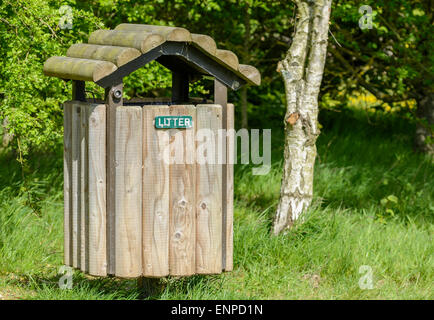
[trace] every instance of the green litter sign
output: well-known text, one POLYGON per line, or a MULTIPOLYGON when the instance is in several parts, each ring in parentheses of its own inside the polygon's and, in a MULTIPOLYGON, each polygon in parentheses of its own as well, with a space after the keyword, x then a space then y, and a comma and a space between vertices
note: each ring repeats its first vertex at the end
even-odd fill
POLYGON ((172 129, 177 128, 182 129, 191 128, 193 125, 193 121, 191 116, 156 116, 154 120, 155 126, 155 128, 160 129, 172 129))

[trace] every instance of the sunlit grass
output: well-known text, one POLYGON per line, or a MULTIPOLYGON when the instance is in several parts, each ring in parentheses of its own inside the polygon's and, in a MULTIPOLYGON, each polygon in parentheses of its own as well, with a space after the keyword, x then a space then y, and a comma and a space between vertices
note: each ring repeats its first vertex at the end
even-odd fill
MULTIPOLYGON (((196 276, 180 279, 170 278, 162 280, 163 292, 153 298, 164 299, 434 299, 433 223, 434 213, 434 168, 432 160, 412 152, 411 143, 412 127, 399 119, 377 117, 367 120, 365 116, 346 110, 339 113, 331 112, 321 114, 322 134, 318 141, 318 159, 315 169, 315 198, 303 224, 296 225, 287 235, 275 237, 269 233, 279 194, 283 145, 281 128, 273 128, 273 164, 270 173, 264 176, 252 176, 251 167, 237 166, 236 171, 235 190, 234 255, 234 271, 216 276, 196 276), (364 264, 373 269, 373 290, 361 290, 358 284, 360 278, 359 269, 364 264)), ((62 157, 60 149, 49 155, 33 155, 24 172, 12 156, 1 154, 0 179, 0 299, 136 299, 139 295, 134 280, 119 280, 111 278, 93 278, 76 271, 72 290, 60 290, 58 272, 63 256, 62 157)))

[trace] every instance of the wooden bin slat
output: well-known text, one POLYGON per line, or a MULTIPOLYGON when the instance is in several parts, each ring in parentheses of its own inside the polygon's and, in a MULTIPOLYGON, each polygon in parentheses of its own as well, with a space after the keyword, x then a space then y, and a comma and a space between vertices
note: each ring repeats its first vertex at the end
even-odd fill
POLYGON ((123 83, 121 82, 114 86, 105 88, 106 116, 106 154, 107 152, 106 163, 107 169, 106 173, 107 185, 106 207, 107 217, 106 232, 107 264, 107 273, 114 276, 116 272, 116 229, 115 231, 116 223, 116 202, 115 190, 116 182, 116 142, 117 130, 116 116, 117 107, 122 105, 124 99, 116 99, 113 94, 114 91, 123 91, 123 83))
POLYGON ((137 277, 142 275, 142 206, 142 125, 142 109, 139 107, 125 107, 121 106, 116 108, 116 127, 115 156, 116 165, 115 170, 115 179, 116 183, 115 188, 115 251, 116 255, 115 260, 115 275, 121 277, 137 277))
POLYGON ((106 105, 90 105, 88 111, 88 185, 89 189, 88 194, 88 257, 89 264, 88 267, 90 275, 103 276, 107 275, 106 240, 106 105))
MULTIPOLYGON (((141 277, 186 276, 196 274, 214 274, 232 270, 233 234, 233 162, 234 150, 230 135, 225 139, 226 164, 214 163, 197 163, 196 148, 205 141, 195 141, 197 130, 208 129, 206 135, 213 133, 214 148, 207 150, 207 157, 214 152, 214 161, 219 161, 218 131, 223 128, 233 129, 233 104, 224 105, 187 105, 128 107, 116 106, 116 137, 113 150, 116 162, 115 171, 115 221, 114 230, 115 248, 114 275, 126 278, 141 277), (193 116, 193 129, 155 129, 154 121, 155 116, 193 116), (164 159, 165 151, 168 158, 164 159)), ((92 275, 103 276, 108 275, 107 238, 107 165, 107 106, 72 101, 65 103, 64 171, 65 175, 65 221, 65 263, 92 275)))
POLYGON ((154 120, 156 116, 166 116, 170 115, 170 110, 168 106, 145 105, 143 108, 143 215, 143 275, 147 277, 161 277, 169 275, 169 163, 162 156, 168 149, 169 136, 167 130, 155 129, 154 120))
MULTIPOLYGON (((225 203, 222 205, 226 207, 226 232, 224 233, 226 238, 225 243, 225 264, 224 271, 233 271, 233 210, 234 200, 233 202, 234 194, 234 159, 236 150, 234 150, 234 137, 228 133, 226 143, 226 170, 224 179, 222 180, 227 182, 223 192, 226 192, 225 203)), ((227 130, 234 130, 234 104, 227 103, 226 112, 225 126, 227 130)))
POLYGON ((88 213, 88 197, 89 195, 88 180, 88 113, 89 105, 82 104, 81 107, 80 118, 81 122, 80 135, 80 184, 80 207, 81 205, 79 222, 80 226, 79 230, 80 234, 80 259, 79 268, 84 272, 88 272, 88 233, 88 224, 89 220, 88 213))
MULTIPOLYGON (((194 162, 195 152, 195 147, 194 138, 195 132, 194 128, 180 130, 176 129, 170 130, 170 156, 174 155, 173 160, 177 158, 176 152, 182 152, 181 163, 176 163, 170 164, 170 226, 169 269, 171 275, 178 275, 183 276, 195 274, 195 232, 196 228, 195 223, 195 192, 194 188, 195 180, 195 166, 194 162)), ((172 105, 170 108, 170 114, 175 116, 184 115, 191 116, 195 125, 196 121, 196 108, 191 105, 172 105)))
POLYGON ((234 108, 233 104, 228 104, 227 99, 227 87, 217 80, 214 81, 215 103, 222 106, 223 122, 222 126, 226 131, 225 147, 226 153, 226 161, 222 168, 222 216, 223 214, 222 222, 223 226, 222 233, 223 249, 222 256, 223 270, 230 271, 233 269, 233 165, 234 149, 233 138, 229 132, 234 128, 234 108))
POLYGON ((81 142, 81 116, 80 118, 81 106, 78 104, 72 104, 72 131, 71 129, 72 140, 71 155, 72 159, 71 163, 72 173, 71 185, 72 197, 71 207, 72 221, 72 266, 76 268, 80 267, 81 254, 80 249, 80 237, 81 233, 79 230, 80 224, 81 200, 81 142))
POLYGON ((222 127, 222 107, 219 105, 211 105, 197 105, 197 121, 196 126, 197 138, 196 189, 196 273, 205 274, 222 273, 222 268, 222 164, 218 162, 217 156, 219 131, 222 127))
POLYGON ((72 183, 72 149, 71 151, 72 143, 72 111, 73 107, 72 103, 69 101, 64 104, 64 265, 72 265, 72 202, 72 189, 71 191, 72 183))

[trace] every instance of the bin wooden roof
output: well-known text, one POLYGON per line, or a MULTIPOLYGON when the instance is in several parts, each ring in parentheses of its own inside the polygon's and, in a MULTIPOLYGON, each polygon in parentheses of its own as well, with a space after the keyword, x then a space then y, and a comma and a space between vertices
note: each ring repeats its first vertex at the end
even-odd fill
POLYGON ((157 61, 172 71, 192 75, 207 75, 212 76, 235 91, 245 84, 259 85, 261 81, 260 73, 254 66, 239 64, 238 58, 232 51, 218 49, 214 40, 206 35, 190 33, 187 29, 175 27, 160 26, 137 24, 120 24, 113 30, 97 30, 90 35, 87 43, 74 44, 68 50, 65 57, 53 56, 44 63, 44 73, 48 76, 53 76, 65 79, 92 81, 103 87, 107 87, 118 84, 124 77, 153 60, 157 61))

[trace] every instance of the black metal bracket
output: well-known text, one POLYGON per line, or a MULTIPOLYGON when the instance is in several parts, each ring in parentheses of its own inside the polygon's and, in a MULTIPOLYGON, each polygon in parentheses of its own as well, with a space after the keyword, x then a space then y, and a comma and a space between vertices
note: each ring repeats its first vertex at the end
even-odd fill
POLYGON ((72 99, 74 100, 86 102, 85 85, 85 81, 72 80, 72 99))
POLYGON ((181 103, 188 102, 189 98, 189 75, 185 73, 173 72, 172 73, 172 103, 181 103))
POLYGON ((213 76, 217 80, 233 90, 236 90, 247 83, 238 73, 222 65, 215 60, 203 50, 188 42, 180 42, 168 41, 124 65, 120 67, 111 74, 96 82, 100 86, 106 88, 120 83, 124 77, 150 62, 156 60, 161 64, 169 69, 174 73, 179 73, 192 75, 196 74, 213 76))

